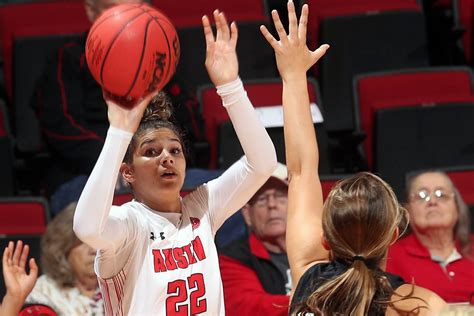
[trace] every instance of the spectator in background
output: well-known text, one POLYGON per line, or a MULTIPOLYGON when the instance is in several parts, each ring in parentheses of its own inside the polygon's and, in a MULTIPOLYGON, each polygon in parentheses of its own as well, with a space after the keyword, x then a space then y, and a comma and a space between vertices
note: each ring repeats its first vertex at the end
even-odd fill
POLYGON ((287 171, 285 165, 280 165, 270 178, 257 192, 242 209, 242 214, 249 231, 248 235, 231 243, 220 251, 219 260, 224 291, 226 315, 288 315, 289 296, 291 289, 291 281, 285 241, 288 185, 286 181, 287 171))
POLYGON ((2 265, 3 275, 7 291, 0 306, 0 316, 9 316, 18 315, 19 312, 24 303, 26 298, 33 288, 37 279, 38 273, 38 267, 33 257, 28 261, 29 267, 29 273, 26 273, 26 264, 29 251, 29 245, 23 245, 22 241, 17 241, 16 248, 11 240, 8 245, 4 250, 3 254, 2 265))
POLYGON ((60 315, 74 315, 95 316, 104 314, 102 299, 98 286, 98 282, 93 267, 95 255, 95 250, 80 241, 73 232, 73 217, 77 202, 73 202, 58 214, 48 225, 47 230, 41 241, 41 261, 44 274, 40 276, 33 290, 26 300, 27 303, 42 304, 52 307, 60 315))
MULTIPOLYGON (((80 40, 68 43, 59 49, 48 61, 43 75, 40 79, 36 88, 36 94, 32 101, 33 107, 37 110, 47 147, 51 153, 52 159, 45 181, 47 188, 48 195, 52 194, 63 184, 81 175, 89 176, 103 146, 106 133, 109 126, 107 115, 107 108, 102 95, 102 90, 89 71, 85 57, 85 46, 87 34, 84 34, 80 40)), ((172 80, 163 90, 167 93, 175 107, 174 118, 186 133, 187 139, 191 143, 196 143, 200 137, 200 127, 196 117, 191 115, 198 109, 198 103, 192 95, 183 90, 177 82, 172 80)), ((126 3, 140 3, 140 0, 85 0, 85 9, 91 24, 105 10, 111 6, 126 3)), ((190 166, 194 163, 190 159, 190 166)))
POLYGON ((438 171, 424 171, 408 175, 406 184, 407 196, 407 206, 410 216, 412 233, 392 246, 388 254, 387 271, 400 275, 408 282, 412 281, 417 285, 427 288, 435 292, 449 303, 462 302, 468 302, 474 293, 474 264, 473 237, 470 232, 469 211, 458 191, 446 174, 438 171))

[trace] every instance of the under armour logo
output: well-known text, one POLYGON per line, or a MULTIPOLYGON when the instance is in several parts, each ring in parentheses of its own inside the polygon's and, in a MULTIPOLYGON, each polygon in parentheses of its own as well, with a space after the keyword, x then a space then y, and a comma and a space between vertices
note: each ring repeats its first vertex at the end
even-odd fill
MULTIPOLYGON (((154 241, 156 238, 154 232, 150 232, 150 239, 154 241)), ((160 239, 163 240, 165 239, 164 232, 160 232, 160 239)))

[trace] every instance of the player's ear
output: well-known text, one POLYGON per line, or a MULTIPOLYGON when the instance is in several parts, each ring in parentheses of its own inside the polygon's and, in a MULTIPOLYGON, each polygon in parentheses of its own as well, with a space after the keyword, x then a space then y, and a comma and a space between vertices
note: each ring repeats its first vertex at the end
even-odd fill
POLYGON ((135 179, 132 167, 128 165, 128 164, 124 162, 122 164, 120 168, 120 172, 122 176, 125 181, 131 184, 135 181, 135 179))

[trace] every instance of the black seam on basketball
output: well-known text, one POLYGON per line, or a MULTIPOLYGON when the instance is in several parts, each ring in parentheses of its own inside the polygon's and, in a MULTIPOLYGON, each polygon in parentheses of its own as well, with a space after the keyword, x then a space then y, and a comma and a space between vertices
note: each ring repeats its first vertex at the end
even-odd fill
POLYGON ((160 19, 149 14, 150 17, 152 17, 153 21, 159 26, 163 33, 164 37, 165 37, 168 49, 168 57, 169 61, 167 67, 166 76, 163 76, 164 79, 168 78, 169 72, 170 72, 171 62, 171 48, 169 42, 169 40, 167 34, 160 23, 156 20, 160 19))
POLYGON ((143 12, 140 12, 140 13, 131 19, 125 24, 122 27, 115 35, 112 41, 109 43, 107 51, 105 55, 101 66, 100 77, 100 81, 102 85, 104 84, 103 79, 103 73, 107 58, 115 42, 125 28, 131 23, 143 14, 143 12))
POLYGON ((128 96, 134 87, 136 83, 138 76, 142 67, 143 60, 147 42, 147 36, 149 27, 151 23, 152 19, 147 20, 147 24, 145 30, 143 43, 142 50, 139 62, 138 68, 135 74, 135 76, 131 84, 129 89, 124 96, 128 96))
POLYGON ((142 4, 139 5, 136 5, 130 8, 128 8, 122 11, 118 12, 115 11, 108 16, 103 18, 103 20, 99 22, 101 23, 94 24, 92 28, 90 29, 89 33, 92 34, 96 29, 99 26, 104 22, 110 18, 115 16, 117 14, 121 14, 129 11, 135 9, 140 9, 140 6, 144 5, 142 4))

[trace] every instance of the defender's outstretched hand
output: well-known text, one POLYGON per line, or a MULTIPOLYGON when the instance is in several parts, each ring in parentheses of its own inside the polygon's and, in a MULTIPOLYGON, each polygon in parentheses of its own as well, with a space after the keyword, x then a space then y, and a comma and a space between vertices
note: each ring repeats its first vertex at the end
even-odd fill
POLYGON ((206 43, 206 58, 205 65, 211 80, 215 86, 218 86, 235 80, 238 76, 238 63, 236 49, 238 34, 237 27, 234 21, 231 23, 230 28, 223 12, 216 10, 213 13, 217 31, 215 38, 212 30, 208 16, 203 16, 202 21, 206 43))
POLYGON ((288 9, 289 31, 287 35, 276 10, 272 10, 272 16, 280 41, 276 40, 263 24, 260 29, 265 38, 274 49, 277 63, 278 69, 283 80, 288 80, 294 75, 301 75, 302 71, 306 72, 311 67, 323 56, 329 47, 326 43, 314 51, 309 50, 306 44, 306 39, 308 15, 308 4, 303 5, 299 23, 296 16, 294 3, 290 0, 287 5, 288 9))
POLYGON ((1 309, 2 315, 10 315, 17 314, 29 294, 33 288, 36 282, 38 274, 38 267, 33 257, 29 261, 29 275, 26 271, 25 268, 29 251, 29 245, 23 245, 23 241, 18 241, 15 248, 13 243, 11 240, 8 245, 4 250, 2 263, 3 267, 3 273, 5 284, 7 291, 2 304, 1 309))

